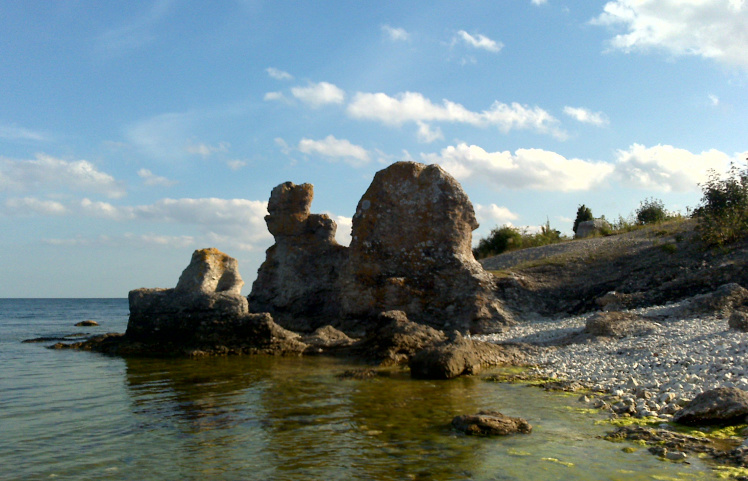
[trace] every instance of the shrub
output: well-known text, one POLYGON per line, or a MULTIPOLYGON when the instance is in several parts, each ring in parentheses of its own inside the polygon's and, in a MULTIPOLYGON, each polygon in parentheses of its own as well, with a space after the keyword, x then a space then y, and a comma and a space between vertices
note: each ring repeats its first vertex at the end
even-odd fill
POLYGON ((583 204, 579 206, 573 226, 573 231, 576 235, 579 224, 586 221, 595 220, 591 210, 583 204))
POLYGON ((701 186, 703 195, 701 203, 694 212, 694 216, 699 220, 698 229, 702 239, 707 245, 720 246, 743 239, 748 233, 748 170, 741 170, 733 163, 725 179, 721 178, 716 172, 710 171, 709 180, 701 186))
POLYGON ((639 207, 636 211, 636 215, 637 223, 641 225, 656 224, 666 220, 670 217, 664 207, 664 204, 660 199, 650 198, 641 202, 639 207))
POLYGON ((494 228, 486 238, 480 239, 477 247, 473 251, 475 258, 482 258, 497 255, 513 248, 517 248, 521 247, 522 241, 522 235, 518 228, 508 225, 494 228))

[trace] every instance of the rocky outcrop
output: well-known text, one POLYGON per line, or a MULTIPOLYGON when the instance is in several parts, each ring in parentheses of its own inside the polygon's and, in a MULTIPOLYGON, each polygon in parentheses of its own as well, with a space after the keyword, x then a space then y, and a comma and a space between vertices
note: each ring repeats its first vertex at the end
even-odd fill
POLYGON ((748 313, 744 311, 734 311, 730 316, 728 322, 729 327, 736 330, 744 332, 748 332, 748 313))
POLYGON ((584 331, 585 333, 597 336, 620 338, 628 336, 641 336, 649 334, 658 328, 657 324, 651 321, 643 319, 635 314, 626 312, 611 311, 609 312, 600 312, 593 315, 587 320, 584 331))
POLYGON ((692 425, 744 423, 748 414, 748 392, 736 388, 720 387, 700 394, 681 410, 675 414, 673 420, 678 423, 692 425))
POLYGON ((574 237, 579 239, 596 235, 598 235, 611 228, 610 224, 603 219, 595 219, 593 220, 580 222, 578 226, 574 237))
POLYGON ((422 350, 409 361, 411 377, 419 379, 450 379, 465 374, 469 375, 478 373, 481 369, 481 363, 475 351, 471 340, 460 337, 422 350))
POLYGON ((736 283, 728 283, 720 286, 712 292, 695 296, 684 302, 679 315, 686 316, 691 316, 715 313, 722 317, 729 317, 733 310, 748 303, 748 290, 736 283))
POLYGON ((498 435, 506 435, 518 433, 523 434, 530 434, 532 431, 532 426, 525 420, 521 418, 506 416, 499 412, 493 411, 481 411, 476 414, 455 416, 452 421, 453 428, 463 433, 470 435, 481 435, 485 436, 498 435))
POLYGON ((345 260, 346 248, 335 241, 337 225, 327 214, 310 214, 310 208, 313 197, 313 186, 309 184, 295 185, 290 181, 273 188, 268 204, 268 214, 265 218, 268 229, 275 239, 275 244, 267 250, 265 262, 261 266, 249 297, 249 304, 252 312, 269 312, 280 325, 291 329, 310 332, 340 317, 340 305, 337 286, 339 272, 345 260))
POLYGON ((406 364, 414 354, 426 348, 445 341, 446 337, 443 332, 422 324, 411 322, 403 311, 388 311, 379 314, 376 319, 376 324, 367 335, 355 348, 354 353, 361 357, 379 362, 383 365, 406 364))
POLYGON ((340 284, 343 315, 352 318, 372 318, 382 311, 397 310, 405 312, 412 321, 427 324, 438 329, 458 330, 462 332, 495 332, 512 323, 512 318, 494 294, 495 282, 474 258, 471 249, 472 231, 478 227, 472 205, 459 184, 437 165, 425 165, 412 162, 398 162, 377 173, 372 183, 358 204, 353 220, 352 239, 340 284))

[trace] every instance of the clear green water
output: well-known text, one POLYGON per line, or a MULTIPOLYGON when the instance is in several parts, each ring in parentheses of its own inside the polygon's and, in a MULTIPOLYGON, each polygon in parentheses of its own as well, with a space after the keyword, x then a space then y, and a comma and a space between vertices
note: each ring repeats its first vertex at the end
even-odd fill
POLYGON ((403 371, 370 380, 340 380, 337 375, 354 366, 339 360, 320 358, 279 358, 259 357, 182 360, 122 359, 90 353, 46 350, 40 344, 20 344, 21 339, 43 335, 75 332, 74 321, 99 317, 103 331, 124 331, 126 304, 76 300, 73 307, 35 299, 45 307, 0 301, 0 480, 50 479, 277 480, 319 479, 332 480, 541 480, 564 479, 613 480, 665 479, 714 479, 711 469, 695 458, 690 465, 662 462, 642 449, 634 453, 623 453, 624 446, 595 438, 609 429, 594 423, 602 415, 581 413, 575 397, 549 393, 533 387, 486 382, 477 377, 440 382, 413 381, 403 371), (491 409, 528 419, 534 428, 533 434, 494 438, 477 438, 458 435, 448 427, 453 416, 482 409, 491 409))

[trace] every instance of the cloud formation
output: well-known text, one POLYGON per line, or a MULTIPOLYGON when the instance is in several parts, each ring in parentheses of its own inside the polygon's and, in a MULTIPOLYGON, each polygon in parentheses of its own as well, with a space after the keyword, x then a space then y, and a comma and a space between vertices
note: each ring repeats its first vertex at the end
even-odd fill
POLYGON ((383 93, 366 93, 358 92, 353 98, 346 111, 352 118, 379 121, 388 125, 399 126, 407 122, 439 122, 462 123, 480 127, 495 126, 505 133, 515 129, 528 129, 543 133, 548 133, 560 139, 566 138, 566 133, 558 128, 558 120, 540 107, 531 107, 517 103, 507 104, 496 102, 487 110, 480 112, 470 111, 460 104, 445 99, 440 106, 416 92, 405 92, 393 97, 383 93))
POLYGON ((724 64, 748 68, 748 6, 744 0, 690 0, 686 2, 671 0, 616 0, 606 3, 601 14, 591 21, 592 24, 624 28, 626 33, 615 35, 610 41, 611 47, 625 52, 646 51, 652 49, 663 50, 674 55, 694 55, 711 59, 724 64))
POLYGON ((367 150, 360 146, 353 144, 345 139, 337 139, 332 135, 328 135, 325 139, 319 140, 304 138, 299 142, 298 149, 301 153, 311 154, 315 153, 334 160, 341 159, 353 165, 360 165, 369 162, 370 156, 367 150))
POLYGON ((664 191, 688 191, 693 190, 708 179, 709 170, 713 170, 721 174, 728 170, 731 161, 738 161, 746 157, 744 153, 732 157, 714 149, 697 154, 668 145, 659 145, 649 148, 639 144, 633 144, 628 150, 618 150, 616 155, 615 178, 625 185, 637 188, 664 191))
POLYGON ((0 191, 6 190, 15 191, 33 191, 37 190, 52 191, 65 191, 69 190, 103 194, 111 198, 119 198, 126 194, 124 186, 110 175, 100 171, 92 164, 86 160, 68 161, 42 154, 38 154, 35 160, 15 160, 0 158, 0 191))
POLYGON ((472 35, 463 30, 459 30, 453 40, 453 44, 459 42, 474 48, 485 50, 490 52, 497 53, 503 48, 504 44, 491 39, 481 34, 472 35))
POLYGON ((272 78, 279 80, 292 80, 294 77, 289 73, 278 69, 273 67, 269 67, 264 71, 272 78))
POLYGON ((382 30, 389 39, 393 41, 406 41, 409 39, 409 35, 407 31, 402 28, 394 28, 388 25, 382 25, 382 30))
POLYGON ((306 87, 295 87, 290 90, 294 97, 313 108, 317 108, 327 104, 343 104, 345 97, 345 92, 341 89, 333 84, 327 82, 313 83, 306 87))
POLYGON ((144 168, 137 171, 137 175, 142 178, 145 185, 150 186, 163 186, 168 187, 177 184, 177 182, 154 174, 149 170, 144 168))
POLYGON ((487 182, 503 189, 527 189, 568 192, 591 189, 602 184, 613 171, 614 167, 610 164, 603 162, 594 162, 578 159, 568 159, 556 153, 540 149, 518 149, 513 155, 510 151, 496 152, 489 152, 478 146, 461 143, 456 146, 450 146, 444 149, 438 154, 422 154, 423 160, 430 163, 438 163, 459 180, 473 178, 487 182))
POLYGON ((15 141, 48 141, 49 137, 45 134, 20 127, 8 125, 0 125, 0 139, 15 141))
POLYGON ((586 123, 598 126, 608 125, 609 121, 606 115, 601 112, 593 112, 588 109, 581 107, 574 107, 566 106, 563 110, 564 114, 582 123, 586 123))
POLYGON ((516 220, 520 217, 505 207, 497 205, 493 203, 487 206, 475 204, 474 207, 477 218, 480 224, 499 225, 511 224, 511 221, 516 220))

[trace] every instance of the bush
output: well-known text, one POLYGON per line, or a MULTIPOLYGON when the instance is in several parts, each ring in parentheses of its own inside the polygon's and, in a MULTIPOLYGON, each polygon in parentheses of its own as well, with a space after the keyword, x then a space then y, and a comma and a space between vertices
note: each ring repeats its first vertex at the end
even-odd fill
POLYGON ((522 241, 522 235, 516 227, 507 225, 494 228, 486 238, 480 239, 477 247, 473 251, 475 258, 482 258, 497 255, 513 248, 517 248, 521 247, 522 241))
POLYGON ((529 234, 526 229, 522 229, 508 225, 494 228, 486 238, 480 239, 477 247, 473 249, 474 258, 478 259, 498 255, 504 252, 531 247, 535 247, 552 244, 568 240, 565 236, 562 236, 560 231, 552 228, 548 220, 545 225, 541 226, 541 230, 534 234, 529 234))
POLYGON ((699 220, 698 229, 702 239, 709 246, 720 246, 743 239, 748 235, 748 170, 741 171, 734 163, 730 169, 727 176, 723 180, 715 171, 710 171, 709 180, 701 186, 703 194, 701 204, 694 212, 694 216, 699 220))
POLYGON ((655 224, 663 222, 669 218, 669 215, 665 209, 664 204, 660 199, 650 198, 641 202, 639 207, 636 211, 636 215, 637 223, 641 225, 655 224))
POLYGON ((579 224, 586 221, 595 220, 591 210, 583 204, 579 206, 577 211, 576 218, 573 225, 573 231, 576 235, 579 224))

